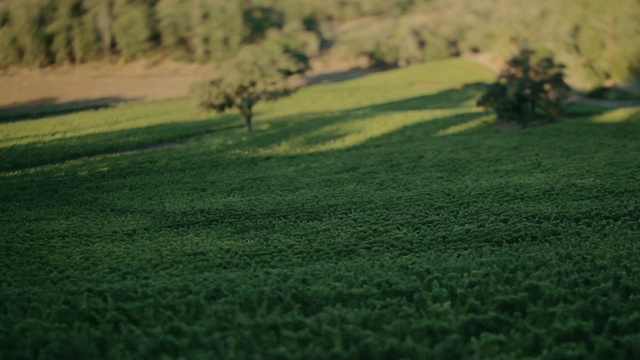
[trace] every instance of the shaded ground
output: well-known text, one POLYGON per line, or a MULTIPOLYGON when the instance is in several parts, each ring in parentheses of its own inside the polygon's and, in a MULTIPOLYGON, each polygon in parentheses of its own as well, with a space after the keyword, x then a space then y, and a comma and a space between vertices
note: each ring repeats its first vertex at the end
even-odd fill
MULTIPOLYGON (((105 107, 118 102, 136 100, 159 100, 187 96, 192 83, 212 76, 215 72, 214 66, 186 64, 162 60, 162 61, 143 61, 125 65, 107 64, 58 67, 53 69, 16 69, 4 70, 0 75, 0 121, 11 121, 22 118, 50 114, 57 114, 89 108, 105 107)), ((366 66, 362 59, 329 62, 319 59, 312 63, 313 70, 300 82, 307 84, 342 81, 362 76, 377 71, 366 66)))
MULTIPOLYGON (((640 149, 638 122, 624 115, 606 125, 587 119, 500 136, 490 127, 470 127, 484 116, 473 105, 475 86, 424 92, 411 86, 415 80, 438 82, 445 67, 438 64, 374 76, 358 82, 312 87, 260 109, 261 130, 246 138, 236 116, 225 114, 217 121, 189 119, 184 101, 137 104, 74 116, 2 125, 23 130, 9 135, 26 139, 4 148, 2 166, 23 168, 56 160, 83 159, 60 166, 0 173, 3 221, 0 225, 0 281, 3 285, 0 309, 0 358, 305 358, 324 359, 347 358, 637 358, 639 271, 638 204, 640 168, 632 166, 640 149), (78 157, 116 151, 214 131, 222 132, 167 151, 134 152, 84 159, 78 157), (133 124, 120 117, 130 112, 153 120, 133 124), (103 121, 101 131, 89 131, 103 121)), ((485 75, 477 74, 462 82, 477 82, 485 75)))
POLYGON ((46 97, 19 103, 14 102, 11 105, 0 107, 0 123, 20 120, 30 118, 37 116, 41 117, 58 115, 83 110, 104 108, 122 102, 136 100, 141 98, 127 98, 126 97, 102 97, 90 99, 81 99, 70 101, 61 101, 55 97, 46 97))
POLYGON ((5 107, 46 98, 54 98, 59 103, 73 102, 83 99, 116 98, 142 99, 151 100, 168 98, 186 95, 190 84, 202 78, 198 76, 146 76, 142 77, 130 76, 85 77, 73 75, 48 75, 37 77, 20 75, 0 78, 0 106, 5 107))
MULTIPOLYGON (((47 69, 7 69, 0 71, 0 122, 12 121, 37 116, 55 115, 87 109, 107 107, 120 102, 136 100, 159 100, 187 96, 192 83, 213 76, 216 68, 212 65, 187 64, 155 59, 121 65, 115 64, 93 64, 78 66, 64 66, 47 69)), ((311 70, 304 79, 299 79, 299 84, 306 85, 343 81, 367 75, 383 69, 370 68, 367 58, 340 60, 324 57, 312 59, 311 70)), ((575 96, 571 101, 592 105, 611 107, 630 106, 633 102, 587 99, 575 96)), ((470 58, 495 72, 500 66, 496 59, 477 55, 470 58)), ((434 87, 431 83, 417 83, 416 86, 434 87)), ((440 84, 447 89, 451 84, 440 84)))
POLYGON ((0 77, 0 121, 45 114, 56 114, 88 108, 103 107, 119 102, 134 100, 155 100, 187 96, 189 87, 192 83, 204 78, 213 73, 212 67, 171 64, 153 67, 148 64, 134 64, 125 66, 109 65, 93 68, 87 66, 77 67, 66 67, 50 70, 19 70, 5 71, 0 77))

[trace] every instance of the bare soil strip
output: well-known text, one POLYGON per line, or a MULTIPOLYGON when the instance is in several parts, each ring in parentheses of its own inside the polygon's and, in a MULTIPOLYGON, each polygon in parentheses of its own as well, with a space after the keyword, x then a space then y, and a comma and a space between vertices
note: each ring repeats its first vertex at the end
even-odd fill
MULTIPOLYGON (((0 71, 0 121, 9 121, 19 118, 81 110, 87 108, 107 106, 118 102, 137 100, 158 100, 183 97, 188 95, 191 84, 211 77, 215 74, 215 66, 187 64, 164 60, 153 61, 147 60, 123 65, 109 64, 92 64, 42 69, 11 68, 0 71)), ((312 71, 299 82, 303 85, 342 81, 366 75, 379 70, 370 68, 364 59, 353 59, 338 61, 319 58, 312 61, 312 71)))

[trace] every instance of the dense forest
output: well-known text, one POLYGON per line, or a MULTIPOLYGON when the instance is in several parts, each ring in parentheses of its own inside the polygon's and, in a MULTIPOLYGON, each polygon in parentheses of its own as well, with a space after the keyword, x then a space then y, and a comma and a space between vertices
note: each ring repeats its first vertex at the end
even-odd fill
POLYGON ((521 45, 531 46, 543 55, 552 55, 569 67, 568 73, 585 84, 596 86, 608 81, 622 81, 640 77, 640 2, 636 0, 542 0, 525 4, 516 0, 474 1, 470 0, 109 0, 0 0, 0 67, 16 65, 41 67, 64 63, 78 64, 97 60, 124 61, 158 54, 189 62, 216 62, 232 56, 244 45, 264 41, 274 41, 301 55, 312 57, 327 50, 338 56, 368 56, 373 65, 401 66, 472 52, 487 52, 503 58, 513 55, 521 45))

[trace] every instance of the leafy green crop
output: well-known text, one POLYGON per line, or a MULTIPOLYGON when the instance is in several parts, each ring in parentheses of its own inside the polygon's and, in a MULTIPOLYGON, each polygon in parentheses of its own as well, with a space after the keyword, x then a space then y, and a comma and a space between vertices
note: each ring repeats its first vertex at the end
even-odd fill
POLYGON ((550 125, 512 131, 494 126, 474 105, 483 88, 474 83, 494 78, 460 59, 382 73, 355 80, 306 88, 286 99, 258 105, 254 135, 246 136, 237 117, 191 120, 187 101, 129 105, 56 117, 1 124, 0 223, 0 358, 437 358, 636 358, 640 353, 640 227, 639 108, 606 111, 576 107, 574 118, 550 125))

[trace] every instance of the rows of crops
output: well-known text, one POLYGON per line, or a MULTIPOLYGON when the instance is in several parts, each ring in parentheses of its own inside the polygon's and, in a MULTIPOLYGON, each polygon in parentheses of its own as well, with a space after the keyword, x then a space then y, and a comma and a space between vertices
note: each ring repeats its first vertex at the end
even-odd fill
POLYGON ((45 358, 439 358, 579 358, 628 359, 640 356, 640 109, 605 110, 578 108, 584 114, 560 123, 519 130, 488 125, 489 119, 473 105, 480 88, 472 83, 493 78, 474 65, 456 59, 350 81, 309 87, 287 99, 257 106, 256 132, 248 137, 232 115, 214 119, 193 119, 186 102, 130 104, 110 109, 0 124, 0 359, 45 358))

